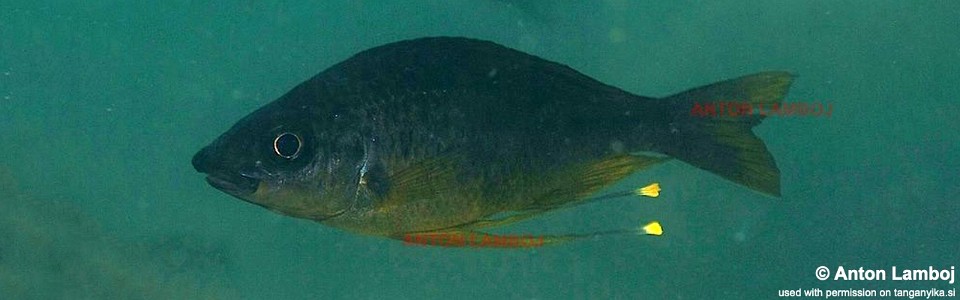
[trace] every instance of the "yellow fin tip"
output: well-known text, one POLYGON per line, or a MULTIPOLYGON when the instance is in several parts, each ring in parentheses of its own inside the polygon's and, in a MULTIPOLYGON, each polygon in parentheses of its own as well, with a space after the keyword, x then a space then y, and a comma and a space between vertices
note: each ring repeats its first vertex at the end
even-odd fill
POLYGON ((659 236, 663 234, 663 231, 661 226, 659 222, 655 221, 653 221, 640 228, 643 230, 644 234, 649 235, 659 236))
POLYGON ((661 190, 659 183, 655 182, 643 187, 636 190, 635 189, 635 194, 639 196, 643 196, 655 198, 658 197, 661 190))

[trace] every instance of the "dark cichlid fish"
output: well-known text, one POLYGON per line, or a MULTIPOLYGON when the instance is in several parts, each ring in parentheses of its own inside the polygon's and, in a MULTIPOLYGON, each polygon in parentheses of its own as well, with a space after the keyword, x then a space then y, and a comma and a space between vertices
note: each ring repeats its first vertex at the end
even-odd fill
POLYGON ((771 197, 780 195, 779 169, 762 141, 750 131, 763 120, 763 115, 720 116, 703 117, 690 114, 695 104, 729 100, 768 105, 781 102, 793 78, 786 72, 765 72, 700 87, 664 98, 641 97, 597 81, 568 67, 489 42, 465 38, 437 37, 397 42, 366 50, 298 85, 282 97, 248 115, 195 155, 192 162, 212 186, 243 200, 289 216, 314 220, 352 232, 402 239, 408 234, 449 232, 474 234, 480 229, 512 223, 546 211, 585 202, 599 190, 639 170, 675 158, 771 197))

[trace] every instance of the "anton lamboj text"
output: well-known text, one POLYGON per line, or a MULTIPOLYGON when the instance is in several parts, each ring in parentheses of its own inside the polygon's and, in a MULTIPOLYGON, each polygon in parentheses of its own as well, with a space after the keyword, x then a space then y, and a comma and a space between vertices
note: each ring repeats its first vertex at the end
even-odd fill
POLYGON ((866 280, 870 281, 875 280, 884 280, 891 279, 895 281, 948 281, 950 285, 954 283, 955 275, 955 267, 952 266, 948 269, 939 269, 931 266, 925 269, 900 269, 895 266, 891 267, 889 278, 888 275, 887 270, 881 269, 865 269, 862 267, 855 269, 846 269, 842 266, 838 266, 832 280, 840 280, 847 281, 866 280))

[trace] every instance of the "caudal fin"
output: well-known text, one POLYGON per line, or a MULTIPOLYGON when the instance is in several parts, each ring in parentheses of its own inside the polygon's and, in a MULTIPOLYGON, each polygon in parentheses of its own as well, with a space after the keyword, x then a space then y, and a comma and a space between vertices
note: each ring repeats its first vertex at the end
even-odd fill
POLYGON ((689 90, 658 101, 667 120, 668 127, 661 127, 664 139, 661 149, 667 154, 702 169, 765 194, 780 197, 780 175, 776 163, 764 144, 751 130, 766 117, 755 110, 759 107, 768 108, 782 101, 794 77, 788 72, 764 72, 724 81, 689 90))

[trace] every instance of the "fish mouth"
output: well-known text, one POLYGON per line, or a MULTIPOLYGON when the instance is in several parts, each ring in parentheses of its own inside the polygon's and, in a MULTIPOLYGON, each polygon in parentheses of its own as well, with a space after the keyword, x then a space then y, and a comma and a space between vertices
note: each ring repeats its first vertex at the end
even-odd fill
POLYGON ((243 176, 226 176, 219 174, 210 174, 205 178, 208 184, 217 189, 235 196, 242 196, 249 195, 255 192, 259 185, 259 180, 243 176))
POLYGON ((208 184, 217 189, 237 197, 247 196, 255 192, 259 186, 260 182, 259 178, 243 172, 235 173, 233 170, 224 168, 224 162, 216 159, 217 149, 212 146, 207 146, 196 153, 191 160, 192 165, 198 172, 207 174, 206 179, 208 184))

